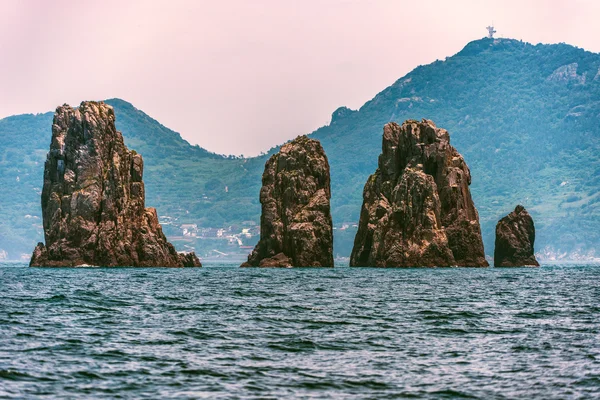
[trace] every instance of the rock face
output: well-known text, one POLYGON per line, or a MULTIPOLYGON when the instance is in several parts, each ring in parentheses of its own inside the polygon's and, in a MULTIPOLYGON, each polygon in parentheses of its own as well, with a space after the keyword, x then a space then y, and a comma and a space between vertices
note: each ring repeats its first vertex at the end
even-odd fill
POLYGON ((494 267, 540 266, 534 254, 535 229, 533 219, 523 206, 518 205, 513 212, 502 218, 496 225, 496 235, 494 255, 494 267))
POLYGON ((39 243, 33 253, 30 266, 75 266, 79 265, 165 267, 200 266, 200 262, 194 253, 178 254, 163 233, 154 208, 145 208, 145 191, 142 179, 143 171, 142 156, 126 148, 122 135, 115 129, 115 117, 113 108, 101 102, 83 102, 77 110, 65 105, 57 108, 52 125, 52 141, 45 165, 42 204, 43 223, 46 245, 39 243))
POLYGON ((384 127, 382 150, 377 171, 369 177, 363 192, 363 200, 358 231, 355 240, 350 262, 351 266, 395 267, 450 266, 488 267, 485 257, 477 210, 473 203, 469 188, 471 181, 470 171, 463 158, 451 144, 447 130, 437 128, 433 122, 428 120, 417 121, 409 120, 401 125, 389 123, 384 127))
POLYGON ((547 81, 562 82, 569 82, 573 81, 577 83, 584 84, 586 81, 586 74, 580 75, 577 74, 578 67, 578 63, 572 63, 567 65, 564 65, 556 69, 547 79, 547 81))
POLYGON ((332 220, 330 212, 330 177, 328 160, 319 141, 302 136, 282 146, 279 153, 274 155, 267 161, 263 175, 260 199, 262 207, 260 240, 242 267, 333 267, 333 241, 332 220))

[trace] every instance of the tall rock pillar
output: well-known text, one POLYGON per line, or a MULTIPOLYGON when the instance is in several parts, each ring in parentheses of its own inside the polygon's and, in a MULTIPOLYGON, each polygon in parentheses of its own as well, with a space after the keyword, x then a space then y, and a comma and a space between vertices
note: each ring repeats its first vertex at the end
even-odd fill
POLYGON ((145 190, 143 180, 143 160, 141 155, 127 149, 121 133, 115 129, 115 115, 112 107, 102 102, 82 102, 78 109, 65 105, 57 108, 52 125, 52 141, 45 165, 42 195, 42 209, 45 244, 39 243, 33 253, 30 266, 75 266, 79 265, 161 267, 201 266, 194 253, 179 255, 163 233, 154 208, 145 208, 145 190))
POLYGON ((267 162, 263 173, 260 200, 262 207, 260 240, 242 267, 333 267, 333 239, 332 220, 330 210, 330 173, 328 161, 320 142, 304 136, 300 136, 293 141, 282 146, 278 154, 273 155, 267 162))

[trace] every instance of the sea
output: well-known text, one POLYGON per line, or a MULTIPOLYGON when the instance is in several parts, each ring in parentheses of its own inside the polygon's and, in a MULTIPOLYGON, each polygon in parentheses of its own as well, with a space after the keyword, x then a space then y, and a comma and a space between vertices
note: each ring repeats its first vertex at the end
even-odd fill
POLYGON ((0 398, 15 399, 397 399, 600 399, 600 265, 544 265, 540 268, 486 269, 451 268, 441 269, 383 269, 338 267, 331 269, 241 269, 231 265, 213 265, 198 269, 102 268, 30 268, 23 264, 0 264, 0 398))

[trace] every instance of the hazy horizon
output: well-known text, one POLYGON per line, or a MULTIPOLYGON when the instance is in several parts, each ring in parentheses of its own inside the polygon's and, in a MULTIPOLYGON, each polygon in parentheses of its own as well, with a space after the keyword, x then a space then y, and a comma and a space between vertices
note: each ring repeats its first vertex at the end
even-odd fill
POLYGON ((193 143, 219 154, 255 155, 298 135, 308 133, 329 122, 331 113, 341 105, 356 109, 399 78, 417 67, 457 53, 469 42, 486 36, 485 27, 493 22, 498 32, 496 36, 518 39, 536 44, 565 42, 594 52, 600 52, 600 27, 594 21, 600 13, 600 4, 592 0, 556 1, 551 9, 542 1, 508 1, 501 4, 469 0, 453 2, 425 1, 418 4, 400 1, 332 0, 327 2, 263 0, 251 3, 235 0, 216 3, 205 1, 159 1, 148 3, 138 0, 121 4, 114 0, 97 3, 89 0, 76 3, 59 0, 55 2, 29 1, 0 3, 0 50, 4 56, 0 68, 0 118, 16 114, 48 112, 64 102, 76 106, 83 100, 124 99, 193 143))

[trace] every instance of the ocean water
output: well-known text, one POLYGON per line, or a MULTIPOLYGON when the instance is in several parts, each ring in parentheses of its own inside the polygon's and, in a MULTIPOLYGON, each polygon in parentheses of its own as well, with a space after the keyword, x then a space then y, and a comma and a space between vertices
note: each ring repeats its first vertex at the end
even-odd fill
POLYGON ((196 269, 109 269, 101 268, 47 269, 29 268, 24 265, 2 264, 0 268, 0 398, 136 398, 161 399, 212 398, 216 399, 349 398, 388 399, 404 398, 559 399, 600 397, 600 266, 556 265, 533 269, 242 269, 225 266, 196 269))

